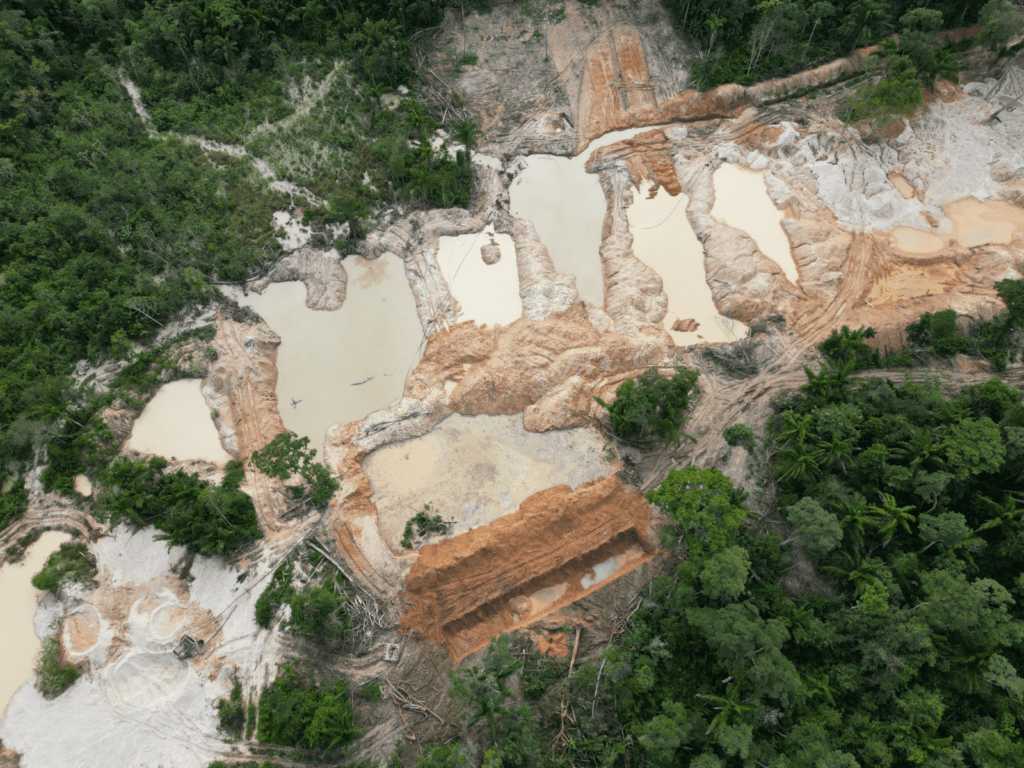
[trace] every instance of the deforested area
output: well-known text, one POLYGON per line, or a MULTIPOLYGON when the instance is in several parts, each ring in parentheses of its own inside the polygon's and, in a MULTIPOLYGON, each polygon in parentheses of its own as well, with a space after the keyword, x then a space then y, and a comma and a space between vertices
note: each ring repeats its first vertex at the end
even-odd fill
POLYGON ((1015 767, 1024 764, 1024 480, 1024 9, 1014 0, 766 0, 504 0, 45 2, 0 8, 0 615, 6 621, 0 672, 0 765, 26 768, 379 766, 426 768, 672 767, 720 768, 1015 767))

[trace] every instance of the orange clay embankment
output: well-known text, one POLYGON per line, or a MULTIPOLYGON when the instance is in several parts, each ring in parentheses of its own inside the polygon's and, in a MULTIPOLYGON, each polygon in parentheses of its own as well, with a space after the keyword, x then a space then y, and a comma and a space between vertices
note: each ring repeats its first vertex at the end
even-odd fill
POLYGON ((456 661, 486 645, 491 638, 532 621, 544 614, 571 603, 649 560, 655 551, 650 543, 650 510, 646 500, 634 489, 625 487, 615 475, 571 490, 569 486, 559 486, 538 492, 522 503, 517 511, 484 527, 436 544, 423 546, 407 580, 404 596, 408 606, 399 626, 403 634, 414 629, 432 641, 443 645, 456 661), (614 575, 584 588, 582 578, 601 578, 592 567, 616 557, 614 575))

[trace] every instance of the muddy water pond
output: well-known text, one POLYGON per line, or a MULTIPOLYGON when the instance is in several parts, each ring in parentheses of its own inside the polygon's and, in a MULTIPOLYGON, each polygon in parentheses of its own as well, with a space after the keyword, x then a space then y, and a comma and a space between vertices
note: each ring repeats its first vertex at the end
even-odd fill
POLYGON ((688 195, 671 196, 662 186, 653 198, 649 197, 650 184, 646 181, 641 189, 634 192, 634 201, 626 211, 633 239, 632 249, 635 256, 661 276, 668 301, 667 314, 662 323, 677 345, 683 346, 703 342, 734 342, 748 335, 746 326, 720 314, 714 304, 711 290, 706 280, 703 246, 697 238, 686 215, 688 195), (698 327, 693 331, 672 331, 676 321, 696 320, 698 327))
POLYGON ((479 325, 507 325, 522 317, 522 307, 515 247, 511 237, 506 234, 494 234, 493 227, 479 233, 453 237, 441 236, 437 258, 443 276, 461 309, 459 321, 471 320, 479 325))
POLYGON ((402 397, 406 375, 418 361, 423 332, 401 258, 387 253, 372 262, 353 255, 341 261, 348 275, 347 294, 343 306, 335 311, 314 311, 305 306, 305 288, 301 282, 273 283, 262 294, 236 295, 239 303, 254 308, 281 338, 277 359, 278 378, 277 385, 278 406, 286 428, 310 439, 310 445, 321 455, 325 431, 334 424, 356 421, 402 397))
POLYGON ((509 187, 511 213, 532 223, 546 248, 558 272, 575 275, 580 298, 593 306, 604 306, 604 289, 602 265, 599 252, 606 207, 606 200, 597 175, 586 173, 585 166, 591 154, 597 149, 654 129, 646 127, 612 132, 593 140, 582 152, 571 158, 543 154, 531 155, 524 159, 524 167, 509 187))
POLYGON ((129 450, 180 460, 192 459, 224 464, 231 458, 223 448, 209 408, 201 392, 201 381, 197 379, 184 379, 165 384, 147 405, 135 423, 127 446, 129 450))
POLYGON ((4 620, 3 641, 3 652, 0 656, 0 719, 5 713, 8 705, 15 692, 32 677, 36 660, 41 650, 41 642, 35 633, 33 620, 40 600, 45 593, 34 588, 31 583, 32 577, 41 570, 50 554, 72 538, 63 532, 47 531, 29 547, 22 562, 0 566, 0 615, 4 620))
POLYGON ((502 416, 466 416, 455 413, 425 435, 379 448, 368 455, 362 465, 372 487, 381 533, 393 550, 399 550, 406 522, 429 503, 432 513, 457 523, 451 532, 459 534, 515 511, 521 502, 536 492, 565 483, 574 487, 609 474, 611 467, 605 456, 603 437, 593 429, 575 429, 538 433, 526 432, 521 414, 502 416))
POLYGON ((76 492, 87 498, 91 496, 92 492, 92 485, 90 480, 85 474, 77 474, 74 479, 74 488, 76 492))
POLYGON ((896 227, 890 234, 897 250, 907 255, 931 255, 939 253, 948 246, 951 240, 963 247, 971 248, 983 245, 1005 245, 1011 243, 1015 235, 1024 231, 1024 209, 1001 200, 989 200, 981 201, 974 198, 966 198, 949 204, 943 207, 946 218, 940 225, 941 229, 931 232, 909 227, 896 227))
POLYGON ((783 271, 788 280, 795 285, 800 277, 791 253, 789 241, 781 225, 783 212, 775 206, 768 193, 764 174, 732 163, 724 163, 713 175, 715 202, 710 214, 729 226, 747 233, 755 242, 763 254, 774 261, 783 271))

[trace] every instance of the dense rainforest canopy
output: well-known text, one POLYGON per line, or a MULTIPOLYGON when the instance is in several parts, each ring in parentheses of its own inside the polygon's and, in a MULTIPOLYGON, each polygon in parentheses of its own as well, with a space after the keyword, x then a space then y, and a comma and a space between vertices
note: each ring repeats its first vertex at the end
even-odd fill
POLYGON ((702 58, 695 67, 694 74, 704 87, 732 81, 747 84, 768 77, 780 76, 847 55, 855 48, 876 44, 889 34, 911 31, 911 35, 974 25, 985 3, 974 0, 770 0, 665 0, 665 4, 683 31, 693 39, 702 58))

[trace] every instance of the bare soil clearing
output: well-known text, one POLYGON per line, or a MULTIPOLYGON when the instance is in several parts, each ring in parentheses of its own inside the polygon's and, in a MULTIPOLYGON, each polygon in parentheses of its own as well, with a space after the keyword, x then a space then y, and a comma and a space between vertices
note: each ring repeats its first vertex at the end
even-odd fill
POLYGON ((541 490, 565 483, 574 488, 605 475, 611 470, 605 448, 607 441, 594 429, 559 430, 542 434, 526 432, 521 416, 463 416, 455 413, 423 436, 387 445, 367 455, 362 467, 370 481, 382 535, 392 549, 398 552, 406 521, 429 505, 431 512, 455 523, 451 533, 460 534, 514 512, 528 496, 541 490))
POLYGON ((456 661, 487 644, 492 637, 531 622, 550 611, 577 600, 611 578, 621 576, 652 557, 647 502, 633 489, 626 489, 615 476, 586 485, 574 492, 567 486, 554 487, 534 495, 521 504, 517 512, 451 540, 423 547, 408 577, 404 598, 410 603, 400 625, 407 631, 414 629, 431 640, 443 644, 456 661), (597 582, 595 568, 602 568, 604 578, 597 582))

